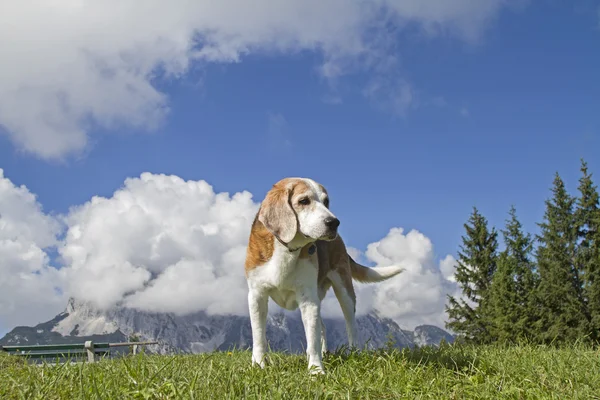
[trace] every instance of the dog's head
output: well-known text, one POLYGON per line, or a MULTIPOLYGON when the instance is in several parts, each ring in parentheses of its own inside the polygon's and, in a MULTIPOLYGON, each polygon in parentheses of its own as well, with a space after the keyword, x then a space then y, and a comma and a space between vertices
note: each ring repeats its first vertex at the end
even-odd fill
POLYGON ((329 200, 328 193, 322 185, 309 179, 301 178, 285 178, 275 184, 267 194, 261 205, 258 217, 260 222, 280 241, 287 245, 299 234, 310 241, 323 240, 334 240, 337 236, 337 230, 340 222, 329 209, 329 200))

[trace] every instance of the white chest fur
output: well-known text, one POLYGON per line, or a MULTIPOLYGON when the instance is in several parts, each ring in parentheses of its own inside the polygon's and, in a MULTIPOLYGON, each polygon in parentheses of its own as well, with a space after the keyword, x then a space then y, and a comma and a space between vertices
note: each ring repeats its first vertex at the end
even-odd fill
POLYGON ((298 294, 316 289, 318 274, 318 260, 316 252, 306 258, 299 258, 300 250, 292 252, 282 247, 277 246, 270 261, 265 264, 254 269, 250 272, 248 281, 249 289, 253 291, 261 292, 272 298, 274 302, 284 309, 293 310, 298 309, 298 294))

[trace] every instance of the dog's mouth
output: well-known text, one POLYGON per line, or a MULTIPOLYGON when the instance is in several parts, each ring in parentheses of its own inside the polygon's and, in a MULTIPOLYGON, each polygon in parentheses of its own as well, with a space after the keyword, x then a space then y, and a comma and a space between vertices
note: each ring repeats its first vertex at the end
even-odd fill
POLYGON ((325 237, 320 238, 320 240, 331 241, 335 240, 336 239, 338 235, 337 231, 332 233, 331 233, 324 236, 325 237))
POLYGON ((338 236, 338 234, 337 230, 334 232, 328 232, 322 236, 316 237, 311 236, 304 233, 301 234, 307 239, 311 241, 323 240, 324 241, 331 241, 335 240, 338 236))
POLYGON ((304 236, 305 239, 311 240, 309 241, 315 241, 320 239, 318 238, 316 238, 303 232, 300 233, 304 236))

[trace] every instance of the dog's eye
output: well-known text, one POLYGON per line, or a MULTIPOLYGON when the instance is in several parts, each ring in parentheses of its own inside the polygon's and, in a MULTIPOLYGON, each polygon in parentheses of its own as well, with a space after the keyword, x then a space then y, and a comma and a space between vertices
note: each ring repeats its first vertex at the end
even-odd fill
POLYGON ((329 200, 330 199, 326 198, 323 201, 323 205, 324 203, 325 207, 329 208, 329 200))
POLYGON ((310 203, 310 199, 307 197, 305 197, 299 200, 299 204, 306 205, 308 205, 310 203))

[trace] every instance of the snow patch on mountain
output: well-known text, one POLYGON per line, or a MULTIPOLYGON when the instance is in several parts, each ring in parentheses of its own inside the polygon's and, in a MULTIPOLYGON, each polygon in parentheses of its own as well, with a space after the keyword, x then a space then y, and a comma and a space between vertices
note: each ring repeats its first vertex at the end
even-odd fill
POLYGON ((76 302, 72 297, 68 302, 66 309, 62 314, 65 316, 57 325, 52 328, 52 332, 56 332, 64 336, 77 336, 104 335, 116 332, 119 328, 115 321, 110 320, 104 315, 87 303, 83 302, 76 302))

